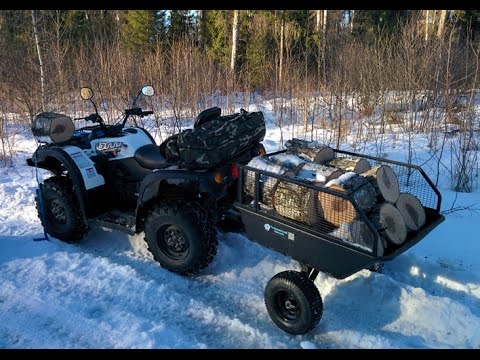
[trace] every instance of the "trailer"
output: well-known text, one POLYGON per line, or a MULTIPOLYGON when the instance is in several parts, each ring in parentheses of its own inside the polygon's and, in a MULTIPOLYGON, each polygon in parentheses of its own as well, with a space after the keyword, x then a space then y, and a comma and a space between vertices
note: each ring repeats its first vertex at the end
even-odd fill
MULTIPOLYGON (((425 211, 425 224, 416 230, 408 232, 406 240, 400 245, 390 244, 386 247, 381 233, 386 230, 375 226, 356 201, 348 194, 309 183, 295 177, 281 175, 238 164, 239 174, 235 203, 235 208, 239 211, 247 238, 277 252, 281 253, 299 262, 302 267, 301 271, 286 271, 276 274, 267 284, 265 290, 265 302, 268 313, 276 325, 290 334, 303 334, 313 329, 321 319, 323 308, 322 299, 314 281, 320 271, 339 279, 343 279, 363 269, 377 269, 386 261, 392 260, 419 242, 444 220, 444 216, 440 214, 441 194, 426 174, 419 166, 367 155, 334 149, 336 158, 362 158, 367 160, 373 165, 387 165, 395 170, 401 192, 414 195, 420 202, 425 211), (296 210, 283 207, 281 215, 267 199, 268 194, 279 184, 294 187, 299 190, 334 199, 338 198, 349 203, 354 214, 348 214, 345 224, 353 217, 363 231, 362 238, 369 239, 360 243, 353 241, 350 228, 337 225, 344 222, 340 219, 333 225, 315 213, 309 222, 295 220, 287 212, 296 210)), ((283 150, 266 155, 271 156, 286 152, 283 150)))

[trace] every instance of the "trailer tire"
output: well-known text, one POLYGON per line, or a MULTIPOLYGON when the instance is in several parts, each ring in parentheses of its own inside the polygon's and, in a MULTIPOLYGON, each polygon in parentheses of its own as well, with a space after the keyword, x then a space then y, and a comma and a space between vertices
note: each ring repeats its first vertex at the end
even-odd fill
POLYGON ((208 266, 216 254, 217 245, 216 232, 208 213, 198 203, 180 203, 160 204, 152 209, 145 223, 145 240, 155 260, 168 270, 183 275, 192 275, 199 272, 208 266))
POLYGON ((280 328, 286 332, 295 335, 299 335, 304 334, 313 329, 321 319, 323 311, 323 304, 322 299, 318 290, 314 283, 310 280, 306 274, 295 271, 285 271, 275 275, 268 283, 265 289, 264 295, 266 308, 273 322, 280 328))

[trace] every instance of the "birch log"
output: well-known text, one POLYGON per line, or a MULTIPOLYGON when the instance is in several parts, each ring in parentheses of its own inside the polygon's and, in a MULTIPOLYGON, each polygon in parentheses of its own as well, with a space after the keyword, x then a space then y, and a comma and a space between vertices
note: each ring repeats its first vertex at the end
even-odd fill
POLYGON ((288 140, 285 144, 287 150, 287 154, 294 154, 304 158, 315 163, 322 164, 331 160, 336 156, 332 148, 323 145, 317 142, 313 141, 308 141, 295 138, 294 139, 288 140))
POLYGON ((340 177, 344 172, 341 170, 319 164, 305 160, 298 156, 293 154, 278 154, 270 157, 271 160, 278 165, 294 170, 301 165, 302 166, 296 177, 303 179, 304 180, 311 181, 323 185, 329 181, 340 177))
MULTIPOLYGON (((376 204, 376 193, 374 188, 366 178, 352 172, 349 172, 336 179, 328 182, 324 187, 329 189, 344 193, 351 196, 364 212, 369 212, 372 207, 376 204)), ((343 223, 348 223, 353 221, 357 216, 357 212, 352 202, 338 195, 331 194, 320 191, 318 192, 319 208, 319 212, 324 219, 333 224, 339 226, 343 223)))
POLYGON ((420 202, 414 195, 407 193, 401 193, 395 205, 398 210, 402 216, 405 222, 408 231, 416 231, 424 225, 426 220, 425 210, 420 202))
POLYGON ((370 219, 378 231, 380 236, 384 238, 387 242, 396 245, 401 245, 406 240, 407 230, 403 217, 394 205, 388 203, 384 203, 375 207, 372 212, 370 219))
POLYGON ((393 204, 397 201, 400 193, 399 188, 397 177, 393 170, 387 165, 378 165, 365 172, 361 174, 364 177, 369 180, 374 187, 376 191, 378 198, 378 203, 387 202, 393 204))
MULTIPOLYGON (((285 174, 289 169, 281 166, 271 161, 266 157, 257 156, 250 161, 247 165, 248 166, 256 169, 265 171, 280 175, 285 174)), ((272 207, 272 190, 279 179, 261 173, 260 178, 260 202, 267 206, 272 207)), ((247 195, 254 197, 255 191, 255 171, 245 171, 244 190, 247 195)))
MULTIPOLYGON (((374 236, 368 227, 363 221, 359 220, 354 220, 349 223, 343 223, 336 229, 329 234, 335 236, 344 242, 348 242, 356 246, 365 250, 372 251, 374 246, 374 236)), ((384 248, 382 243, 380 242, 378 246, 376 255, 381 257, 384 253, 384 248)))
POLYGON ((339 158, 341 157, 330 160, 325 165, 344 170, 345 171, 351 171, 360 174, 365 172, 371 169, 371 165, 366 159, 360 158, 339 158))

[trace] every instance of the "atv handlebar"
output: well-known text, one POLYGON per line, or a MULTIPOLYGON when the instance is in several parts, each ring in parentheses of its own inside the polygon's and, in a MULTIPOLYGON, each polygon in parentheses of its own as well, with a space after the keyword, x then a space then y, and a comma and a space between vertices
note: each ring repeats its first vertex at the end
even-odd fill
POLYGON ((153 114, 153 111, 142 111, 142 109, 140 108, 133 108, 131 109, 127 109, 126 108, 125 113, 127 116, 136 115, 142 117, 144 116, 153 114))
POLYGON ((76 120, 83 120, 90 121, 94 123, 98 122, 98 123, 102 124, 103 123, 103 119, 98 114, 94 113, 91 114, 85 117, 75 118, 73 119, 76 120))

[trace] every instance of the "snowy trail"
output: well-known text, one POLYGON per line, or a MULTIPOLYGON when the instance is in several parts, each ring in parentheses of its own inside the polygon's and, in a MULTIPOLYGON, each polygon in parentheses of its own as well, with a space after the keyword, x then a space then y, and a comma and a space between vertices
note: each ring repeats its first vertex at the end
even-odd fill
MULTIPOLYGON (((321 273, 315 281, 324 300, 324 313, 319 325, 305 336, 290 336, 278 329, 269 318, 263 302, 263 289, 270 278, 277 273, 289 269, 298 269, 296 262, 250 241, 240 234, 218 232, 219 244, 217 256, 201 275, 194 277, 182 277, 162 269, 152 258, 143 240, 143 234, 128 236, 116 231, 93 228, 85 240, 72 246, 56 240, 37 242, 31 240, 42 233, 34 205, 35 180, 33 171, 23 164, 28 151, 18 153, 14 168, 0 170, 0 348, 313 348, 480 348, 480 261, 476 259, 480 249, 475 231, 479 216, 448 217, 446 222, 415 247, 391 262, 386 263, 382 274, 363 270, 342 281, 321 273), (452 240, 452 234, 459 229, 461 223, 463 234, 452 240), (443 250, 437 245, 444 244, 443 250)), ((19 145, 33 148, 31 142, 19 145)))

